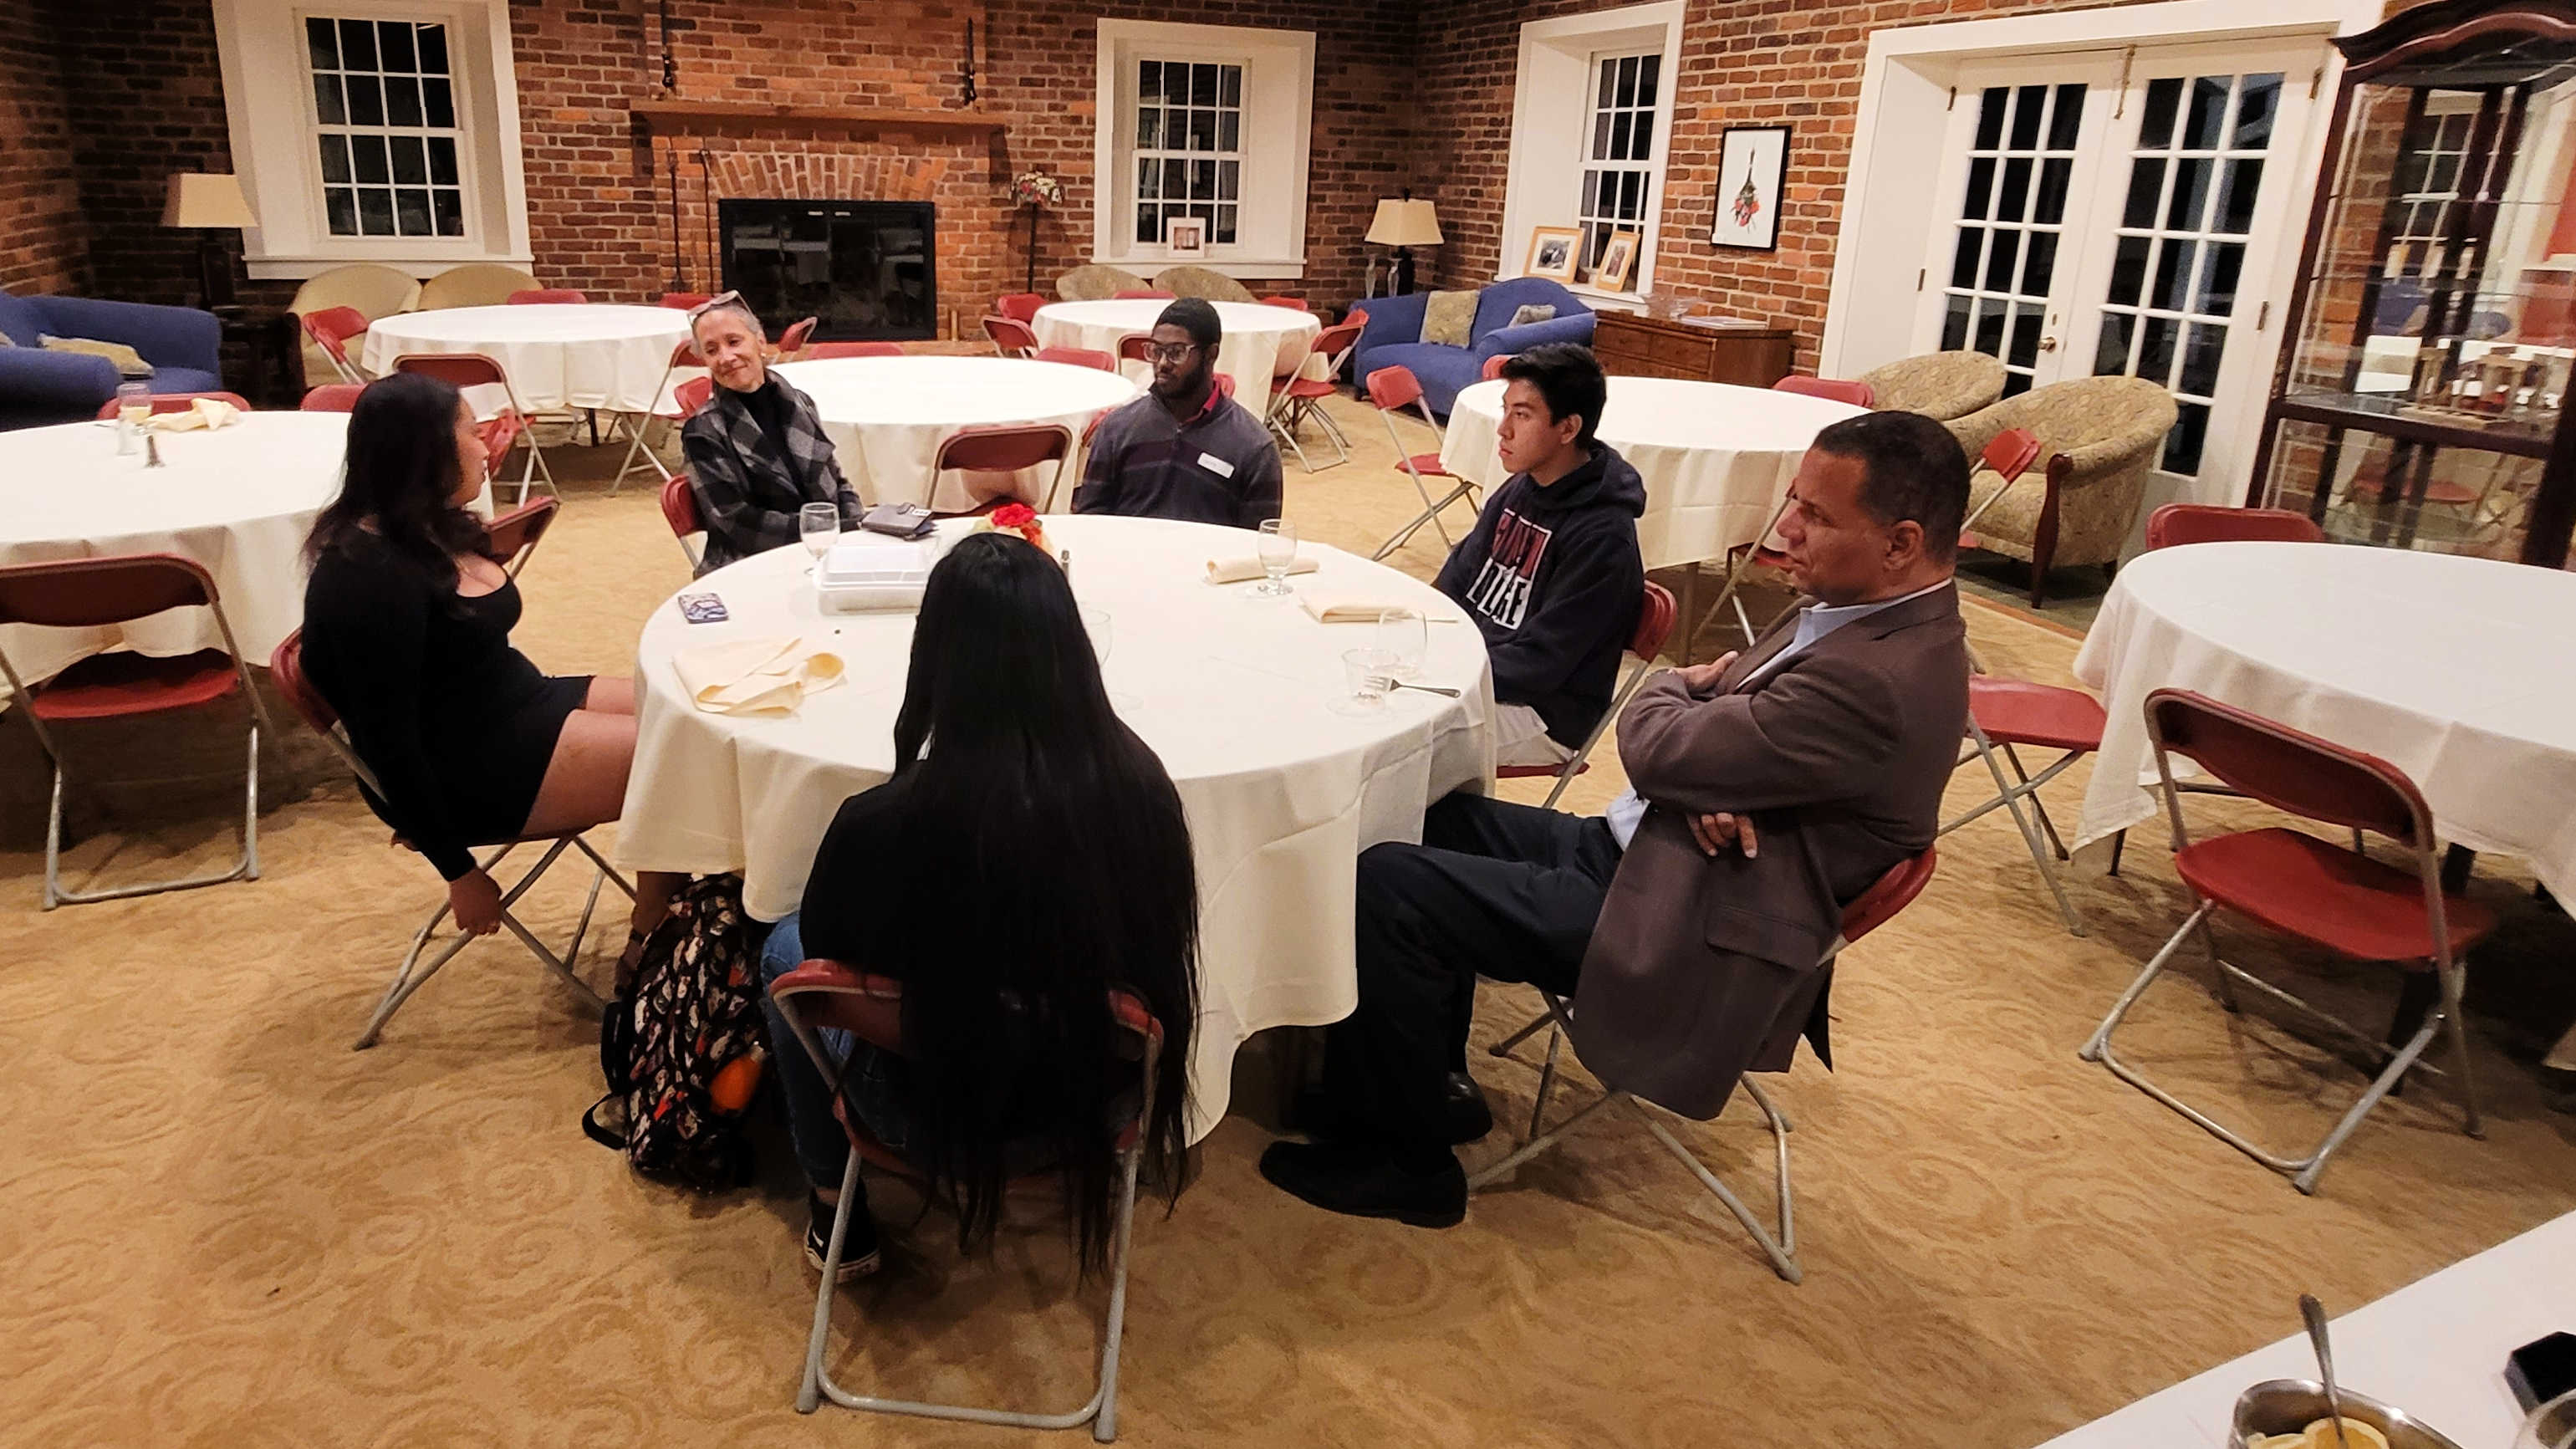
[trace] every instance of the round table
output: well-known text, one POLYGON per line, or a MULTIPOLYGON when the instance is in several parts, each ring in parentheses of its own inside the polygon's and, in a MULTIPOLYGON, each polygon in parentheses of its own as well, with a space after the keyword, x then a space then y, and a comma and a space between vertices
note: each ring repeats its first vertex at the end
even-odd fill
POLYGON ((605 304, 531 304, 459 308, 397 314, 377 320, 367 331, 362 362, 369 374, 382 375, 405 353, 481 353, 499 361, 521 406, 534 413, 591 408, 640 415, 652 412, 674 347, 690 338, 687 314, 672 308, 605 304))
MULTIPOLYGON (((1823 427, 1867 411, 1845 403, 1765 389, 1671 379, 1613 375, 1597 434, 1639 471, 1648 497, 1636 532, 1646 568, 1663 568, 1723 557, 1728 549, 1754 541, 1779 506, 1809 443, 1823 427)), ((1505 381, 1476 382, 1457 394, 1440 458, 1450 473, 1490 489, 1510 476, 1496 450, 1505 381)))
MULTIPOLYGON (((865 504, 910 500, 946 512, 963 512, 983 502, 954 477, 935 499, 935 457, 944 440, 965 427, 1019 424, 1062 424, 1078 442, 1094 416, 1135 399, 1141 389, 1121 375, 1084 367, 994 357, 926 356, 833 359, 780 365, 777 373, 813 399, 846 477, 865 504)), ((1013 492, 1034 502, 1045 500, 1054 481, 1053 467, 1028 469, 1013 492)), ((1069 510, 1074 487, 1069 464, 1063 487, 1054 490, 1054 507, 1069 510)))
MULTIPOLYGON (((1234 379, 1235 397, 1258 415, 1263 410, 1283 347, 1299 347, 1321 333, 1321 323, 1311 312, 1249 303, 1215 302, 1223 334, 1215 371, 1234 379)), ((1049 303, 1037 311, 1032 328, 1042 346, 1076 347, 1116 355, 1119 341, 1127 335, 1149 333, 1169 301, 1162 298, 1049 303)), ((1141 384, 1150 378, 1144 363, 1129 361, 1121 369, 1141 384)))
MULTIPOLYGON (((159 434, 163 468, 146 469, 144 447, 120 457, 114 427, 88 422, 0 432, 0 565, 166 551, 194 559, 213 573, 223 609, 245 658, 261 666, 301 620, 305 569, 300 551, 317 513, 338 491, 348 416, 341 413, 249 412, 223 430, 159 434)), ((91 655, 125 647, 157 658, 181 655, 224 644, 209 610, 180 609, 100 630, 0 626, 0 649, 25 681, 44 679, 91 655)))
MULTIPOLYGON (((1445 598, 1417 580, 1322 544, 1302 545, 1321 570, 1292 579, 1297 588, 1360 588, 1455 622, 1432 624, 1422 681, 1462 689, 1461 699, 1399 690, 1374 714, 1348 710, 1342 651, 1371 643, 1374 625, 1320 625, 1294 600, 1269 600, 1204 582, 1206 560, 1248 555, 1252 534, 1212 525, 1088 515, 1049 520, 1050 539, 1071 552, 1076 595, 1111 614, 1107 681, 1125 719, 1157 753, 1177 784, 1190 825, 1201 900, 1201 1011, 1193 1051, 1193 1140, 1212 1128, 1227 1106, 1231 1056, 1249 1033, 1274 1025, 1331 1023, 1354 1008, 1354 858, 1371 843, 1416 840, 1427 804, 1491 774, 1491 690, 1482 638, 1445 598)), ((743 873, 747 911, 771 921, 798 907, 814 851, 843 798, 886 780, 893 766, 892 725, 904 694, 912 615, 819 613, 801 549, 783 547, 721 569, 687 587, 720 595, 732 616, 725 624, 689 625, 670 601, 649 616, 637 649, 639 736, 618 838, 618 858, 633 869, 743 873), (824 638, 847 666, 847 682, 808 698, 792 718, 752 720, 702 713, 688 700, 671 663, 676 650, 731 638, 824 638)))

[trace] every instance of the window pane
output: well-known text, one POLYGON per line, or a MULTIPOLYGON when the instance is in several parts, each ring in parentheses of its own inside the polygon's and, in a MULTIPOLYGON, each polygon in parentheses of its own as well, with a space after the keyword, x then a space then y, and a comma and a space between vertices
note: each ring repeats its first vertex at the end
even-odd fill
POLYGON ((1238 208, 1233 205, 1222 205, 1216 208, 1216 218, 1212 231, 1211 242, 1233 244, 1237 239, 1238 208))
POLYGON ((455 140, 445 137, 428 137, 426 141, 430 178, 434 183, 455 186, 459 181, 455 140))
POLYGON ((1631 114, 1624 112, 1617 112, 1611 118, 1609 158, 1619 160, 1628 159, 1630 154, 1631 114))
POLYGON ((437 234, 441 236, 462 236, 464 232, 462 221, 461 191, 441 188, 432 192, 437 234))
POLYGON ((1597 215, 1597 195, 1601 173, 1587 168, 1583 174, 1581 199, 1577 212, 1578 218, 1597 215))
POLYGON ((1148 159, 1140 163, 1137 168, 1137 193, 1140 199, 1153 199, 1159 197, 1161 168, 1158 162, 1148 159))
POLYGON ((388 72, 414 72, 417 68, 411 23, 396 21, 385 21, 378 24, 378 35, 383 69, 388 72))
POLYGON ((1189 149, 1196 151, 1214 151, 1216 142, 1215 113, 1214 109, 1194 109, 1189 112, 1189 149))
POLYGON ((2277 73, 2246 76, 2242 78, 2237 113, 2228 145, 2236 149, 2261 149, 2267 147, 2270 140, 2283 76, 2277 73))
POLYGON ((2010 292, 2017 262, 2022 232, 1999 229, 1993 233, 1984 270, 1984 289, 1991 292, 2010 292))
POLYGON ((1148 98, 1158 98, 1160 94, 1162 62, 1153 60, 1140 60, 1138 75, 1138 93, 1140 100, 1148 98))
POLYGON ((1191 101, 1195 105, 1212 107, 1217 104, 1219 88, 1218 66, 1211 63, 1203 63, 1192 66, 1192 80, 1191 101))
POLYGON ((357 234, 355 189, 340 187, 326 188, 326 210, 329 230, 333 235, 352 236, 357 234))
POLYGON ((356 176, 362 183, 383 183, 391 180, 385 138, 379 135, 358 135, 350 138, 356 176))
POLYGON ((2264 163, 2260 159, 2230 160, 2226 165, 2219 207, 2210 230, 2241 235, 2250 231, 2264 163))
POLYGON ((450 73, 444 25, 425 23, 417 26, 415 34, 421 71, 425 74, 445 76, 450 73))
POLYGON ((1962 289, 1971 289, 1975 286, 1983 243, 1986 233, 1980 227, 1959 227, 1950 286, 1962 289))
POLYGON ((1166 108, 1162 113, 1165 119, 1163 148, 1174 150, 1187 150, 1187 127, 1189 111, 1179 108, 1166 108))
POLYGON ((1637 98, 1637 103, 1640 107, 1651 108, 1657 104, 1659 82, 1660 54, 1641 56, 1637 98))
POLYGON ((1222 68, 1220 92, 1220 104, 1232 108, 1239 108, 1242 103, 1241 93, 1242 67, 1229 65, 1222 68))
POLYGON ((1164 81, 1162 94, 1167 105, 1178 106, 1187 104, 1189 95, 1189 74, 1191 67, 1185 63, 1174 62, 1164 65, 1164 81))
POLYGON ((1995 210, 1996 220, 2019 221, 2025 216, 2029 200, 2032 160, 2021 157, 2011 157, 2004 162, 2002 180, 1997 192, 1995 210))
POLYGON ((1961 215, 1967 219, 1983 219, 1989 215, 1989 199, 1994 175, 1994 161, 1988 157, 1971 161, 1961 215))
POLYGON ((1621 194, 1618 214, 1621 219, 1633 220, 1642 219, 1643 213, 1644 173, 1632 171, 1623 174, 1621 182, 1621 194))
POLYGON ((2053 263, 2058 241, 2056 233, 2031 233, 2026 242, 2027 253, 2019 292, 2026 296, 2046 296, 2053 280, 2053 263))
POLYGON ((2174 162, 2174 182, 2166 210, 2165 224, 2169 229, 2195 231, 2203 229, 2215 162, 2208 159, 2189 159, 2174 162))
POLYGON ((346 124, 347 117, 342 98, 341 81, 337 75, 317 75, 314 79, 317 117, 321 124, 332 125, 346 124))
POLYGON ((1213 199, 1215 192, 1215 163, 1211 161, 1200 161, 1192 163, 1189 197, 1195 200, 1213 199))
POLYGON ((2195 402, 2178 403, 2179 418, 2175 427, 2168 435, 2162 465, 2167 471, 2196 474, 2203 450, 2209 412, 2208 405, 2195 402))
POLYGON ((2245 248, 2242 244, 2213 244, 2208 247, 2209 258, 2191 310, 2205 315, 2225 317, 2232 314, 2245 248))
POLYGON ((2037 148, 2049 88, 2042 86, 2027 86, 2017 89, 2011 128, 2011 150, 2032 150, 2037 148))
POLYGON ((2039 224, 2054 225, 2062 221, 2068 191, 2071 181, 2072 159, 2056 158, 2042 163, 2040 186, 2032 218, 2039 224))
POLYGON ((311 69, 318 71, 336 69, 338 65, 338 51, 335 28, 331 20, 314 18, 305 21, 311 69))
POLYGON ((1239 129, 1241 114, 1240 110, 1226 110, 1219 113, 1218 150, 1228 152, 1241 150, 1239 129))
POLYGON ((2114 305, 2133 306, 2138 301, 2144 278, 2149 240, 2141 237, 2122 237, 2117 245, 2111 279, 2108 287, 2107 300, 2114 305))
POLYGON ((450 82, 444 79, 427 79, 422 82, 424 101, 424 123, 430 127, 451 128, 456 125, 450 82))
POLYGON ((379 126, 385 123, 381 87, 376 77, 369 75, 349 75, 346 79, 350 125, 379 126))
POLYGON ((2181 97, 2182 81, 2175 78, 2163 78, 2149 82, 2138 145, 2140 150, 2161 150, 2170 147, 2175 120, 2181 97))
POLYGON ((1614 104, 1623 107, 1633 107, 1636 103, 1637 77, 1636 58, 1623 59, 1617 66, 1617 81, 1614 104))
POLYGON ((2221 128, 2231 86, 2229 77, 2199 77, 2192 82, 2189 108, 2182 139, 2182 149, 2217 149, 2221 136, 2221 128))
POLYGON ((1966 339, 1971 303, 1969 298, 1954 296, 1949 299, 1942 332, 1941 350, 1950 351, 1961 349, 1966 339))
POLYGON ((1143 149, 1156 149, 1160 147, 1162 132, 1162 111, 1156 106, 1139 106, 1138 114, 1136 146, 1143 149))
POLYGON ((2163 244, 2148 305, 2163 309, 2181 311, 2187 296, 2198 249, 2194 240, 2167 237, 2163 244))
POLYGON ((339 23, 341 50, 344 69, 372 71, 377 68, 373 25, 368 21, 343 19, 339 23))
POLYGON ((1615 103, 1617 64, 1616 59, 1605 59, 1599 62, 1595 101, 1596 108, 1607 108, 1615 103))
POLYGON ((421 138, 413 136, 397 136, 389 139, 393 178, 398 184, 419 185, 428 181, 425 154, 421 138))
POLYGON ((2055 151, 2073 151, 2079 138, 2086 87, 2082 84, 2062 84, 2057 87, 2050 123, 2049 149, 2055 151))
POLYGON ((2129 348, 2137 321, 2133 313, 2107 312, 2102 315, 2102 326, 2092 373, 2097 376, 2124 374, 2127 368, 2129 348))
POLYGON ((1605 160, 1610 158, 1610 139, 1611 115, 1607 112, 1600 112, 1595 115, 1591 157, 1595 160, 1605 160))
POLYGON ((319 137, 321 167, 324 180, 328 183, 348 183, 351 179, 347 138, 338 134, 324 134, 319 137))
POLYGON ((2032 367, 2036 364, 2043 311, 2040 307, 2021 304, 2015 306, 2011 316, 2010 333, 2005 360, 2010 367, 2032 367))
POLYGON ((1231 200, 1238 198, 1240 162, 1226 161, 1219 164, 1217 194, 1220 199, 1231 200))
POLYGON ((1975 324, 1974 350, 1997 356, 2001 353, 2005 315, 2003 303, 1989 300, 1983 303, 1975 324))
POLYGON ((2214 395, 2218 372, 2228 329, 2222 324, 2194 324, 2187 331, 2178 391, 2203 397, 2214 395))
POLYGON ((1139 243, 1158 244, 1161 239, 1159 207, 1151 204, 1140 204, 1137 210, 1135 237, 1139 243))
POLYGON ((395 236, 391 189, 382 187, 366 187, 359 190, 359 210, 362 233, 369 236, 395 236))
POLYGON ((1973 150, 1995 150, 2000 144, 2010 93, 2009 88, 1995 87, 1986 89, 1982 94, 1979 120, 1973 150))
POLYGON ((1167 159, 1163 164, 1162 170, 1163 196, 1167 199, 1184 198, 1187 194, 1187 172, 1189 163, 1176 159, 1167 159))
POLYGON ((429 195, 427 188, 407 187, 395 191, 397 228, 400 234, 407 236, 422 236, 431 234, 429 195))
POLYGON ((395 126, 416 127, 422 124, 422 112, 418 81, 406 76, 402 77, 389 77, 383 82, 388 108, 388 123, 395 126))
POLYGON ((1635 113, 1630 146, 1630 160, 1642 162, 1651 159, 1652 136, 1654 125, 1654 114, 1648 110, 1635 113))
POLYGON ((2134 160, 2122 220, 2122 226, 2139 229, 2148 229, 2154 226, 2158 203, 2161 199, 2167 162, 2159 158, 2139 157, 2134 160))
POLYGON ((2179 323, 2172 319, 2148 317, 2142 319, 2141 342, 2134 375, 2162 385, 2169 385, 2179 323))

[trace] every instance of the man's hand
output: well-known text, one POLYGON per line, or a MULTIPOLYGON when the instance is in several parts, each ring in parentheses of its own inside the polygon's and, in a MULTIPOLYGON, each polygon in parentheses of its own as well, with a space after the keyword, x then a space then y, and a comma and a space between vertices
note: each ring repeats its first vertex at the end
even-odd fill
POLYGON ((1758 856, 1758 842, 1754 825, 1749 816, 1722 812, 1689 817, 1692 834, 1704 853, 1712 858, 1729 846, 1739 847, 1748 859, 1758 856))
POLYGON ((1687 689, 1696 694, 1714 689, 1724 671, 1735 661, 1740 651, 1732 651, 1711 662, 1696 666, 1684 666, 1679 671, 1687 689))
POLYGON ((502 907, 501 894, 497 884, 486 871, 477 868, 449 883, 450 903, 461 930, 470 936, 488 935, 500 929, 502 907))

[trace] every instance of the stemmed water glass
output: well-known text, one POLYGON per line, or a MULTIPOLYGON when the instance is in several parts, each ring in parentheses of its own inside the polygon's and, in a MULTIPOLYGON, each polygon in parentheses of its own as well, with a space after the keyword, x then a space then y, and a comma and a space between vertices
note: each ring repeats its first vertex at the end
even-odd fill
POLYGON ((809 576, 815 573, 818 562, 833 546, 840 532, 841 518, 837 504, 829 502, 809 502, 800 507, 798 519, 801 543, 814 561, 805 571, 809 576))
POLYGON ((1270 519, 1260 523, 1257 541, 1257 556, 1267 578, 1249 592, 1264 597, 1283 597, 1295 592, 1285 579, 1297 556, 1297 534, 1294 525, 1285 519, 1270 519))
POLYGON ((1389 660, 1394 679, 1411 682, 1419 677, 1427 651, 1427 620, 1419 610, 1398 607, 1385 609, 1378 616, 1375 639, 1375 648, 1389 660))

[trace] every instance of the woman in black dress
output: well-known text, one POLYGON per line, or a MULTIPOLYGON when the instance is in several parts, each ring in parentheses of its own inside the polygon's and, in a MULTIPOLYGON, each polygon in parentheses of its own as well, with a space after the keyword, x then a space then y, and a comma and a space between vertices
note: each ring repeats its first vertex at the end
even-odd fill
MULTIPOLYGON (((314 686, 340 715, 355 750, 383 788, 371 805, 446 878, 459 927, 478 936, 499 929, 502 892, 468 848, 520 836, 569 833, 618 818, 637 736, 632 681, 622 676, 547 676, 508 643, 522 608, 512 577, 487 553, 483 525, 464 507, 483 487, 488 459, 472 413, 452 385, 420 374, 397 373, 367 386, 349 416, 344 488, 311 530, 303 631, 305 671, 314 686)), ((632 928, 639 936, 660 920, 680 876, 639 873, 632 928)))

